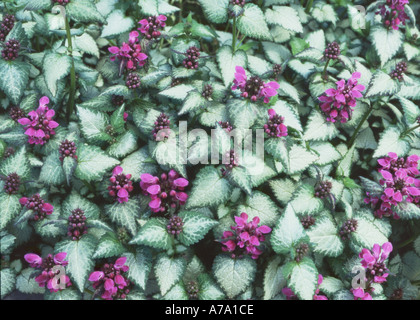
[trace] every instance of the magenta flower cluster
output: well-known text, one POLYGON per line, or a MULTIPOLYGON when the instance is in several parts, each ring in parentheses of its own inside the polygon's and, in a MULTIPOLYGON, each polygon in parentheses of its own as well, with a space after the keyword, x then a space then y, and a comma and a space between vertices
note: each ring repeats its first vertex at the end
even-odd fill
POLYGON ((46 202, 41 198, 39 194, 36 194, 29 198, 25 197, 20 198, 19 200, 20 204, 33 211, 34 212, 34 216, 33 218, 35 221, 42 220, 47 216, 45 215, 50 215, 53 213, 54 207, 50 204, 46 202))
POLYGON ((356 106, 356 98, 361 98, 362 96, 361 91, 365 90, 365 86, 358 84, 358 80, 361 76, 361 72, 355 72, 347 82, 343 79, 337 82, 337 89, 331 88, 326 90, 324 95, 320 96, 318 99, 322 102, 320 106, 321 110, 325 113, 327 121, 332 122, 340 121, 342 123, 349 121, 355 106, 356 106))
POLYGON ((68 265, 68 261, 65 260, 67 254, 66 252, 62 252, 55 255, 54 258, 50 253, 46 258, 42 258, 38 255, 33 253, 29 253, 24 256, 24 259, 29 263, 32 268, 40 269, 42 270, 41 274, 36 277, 35 280, 39 285, 41 287, 46 287, 52 292, 56 292, 63 289, 64 284, 64 288, 72 285, 69 277, 63 273, 61 269, 68 265))
POLYGON ((129 33, 129 39, 128 43, 123 43, 121 47, 113 46, 108 49, 114 55, 110 58, 112 62, 117 58, 121 60, 122 66, 129 70, 137 70, 138 67, 142 67, 145 63, 145 60, 149 57, 144 53, 142 52, 142 48, 139 42, 139 34, 136 30, 129 33))
POLYGON ((147 19, 143 19, 138 23, 141 24, 141 28, 138 28, 143 35, 149 40, 154 39, 158 39, 161 35, 160 29, 161 31, 166 25, 165 21, 167 20, 167 17, 163 15, 158 15, 160 16, 152 16, 147 19))
POLYGON ((385 265, 385 261, 394 248, 390 242, 386 242, 381 246, 378 244, 374 244, 372 251, 364 248, 360 253, 358 257, 362 259, 361 264, 366 270, 366 290, 360 287, 356 289, 351 290, 354 296, 355 300, 372 300, 371 293, 375 290, 371 285, 374 283, 378 283, 380 284, 386 282, 389 274, 389 271, 385 265))
POLYGON ((183 190, 189 185, 188 179, 182 178, 175 170, 170 170, 168 174, 164 173, 160 177, 153 176, 147 173, 142 174, 140 178, 141 179, 140 186, 144 194, 150 196, 151 200, 149 206, 153 212, 165 212, 170 208, 175 208, 179 205, 183 205, 186 203, 188 196, 183 190))
POLYGON ((55 116, 55 111, 48 108, 47 104, 50 102, 48 97, 44 96, 39 101, 39 106, 37 110, 30 111, 28 115, 30 118, 21 118, 17 121, 22 125, 24 125, 26 130, 24 134, 28 136, 28 142, 31 144, 39 144, 43 145, 45 143, 56 133, 54 129, 60 125, 55 121, 51 119, 55 116))
POLYGON ((404 25, 409 18, 405 11, 405 5, 410 3, 408 0, 386 0, 386 4, 381 5, 379 8, 380 10, 375 14, 379 14, 383 17, 385 26, 394 30, 398 30, 400 24, 404 25))
POLYGON ((268 112, 269 116, 269 120, 268 121, 264 126, 264 130, 269 136, 276 137, 283 137, 288 135, 288 131, 286 126, 284 124, 284 117, 278 115, 274 109, 269 109, 268 112))
POLYGON ((3 17, 3 20, 0 26, 0 40, 1 42, 5 41, 5 40, 7 36, 13 28, 15 24, 15 18, 14 16, 9 14, 5 14, 3 17))
POLYGON ((260 78, 256 76, 253 76, 248 79, 245 70, 239 66, 235 66, 236 73, 234 74, 235 78, 233 82, 234 84, 231 89, 236 90, 238 89, 242 92, 241 97, 252 99, 250 100, 254 102, 259 99, 263 99, 264 103, 269 103, 271 97, 277 95, 277 89, 280 87, 278 83, 273 81, 266 83, 260 78))
POLYGON ((418 155, 412 155, 405 159, 401 157, 399 158, 396 153, 390 152, 387 157, 379 159, 378 162, 381 167, 378 171, 380 172, 383 178, 379 182, 384 188, 383 195, 372 195, 367 193, 368 197, 364 201, 375 209, 374 213, 378 218, 394 216, 395 220, 399 218, 398 214, 391 209, 404 201, 418 205, 420 205, 420 180, 416 178, 419 174, 418 165, 420 158, 418 155))
POLYGON ((236 226, 231 226, 231 231, 224 231, 221 242, 225 246, 221 249, 225 252, 232 252, 231 258, 241 257, 244 255, 251 255, 252 259, 256 259, 263 253, 258 248, 265 239, 265 234, 271 233, 271 228, 265 225, 259 226, 260 221, 259 217, 255 217, 248 223, 248 215, 243 211, 240 216, 235 216, 236 226))
POLYGON ((110 179, 111 184, 108 188, 110 196, 115 197, 119 203, 128 202, 129 197, 129 193, 133 190, 132 181, 130 181, 131 177, 131 174, 123 174, 123 167, 118 166, 113 169, 112 175, 110 179))
POLYGON ((100 290, 103 292, 101 298, 106 300, 121 299, 125 299, 127 294, 131 291, 129 288, 131 283, 127 278, 126 274, 130 268, 125 264, 127 259, 126 257, 121 257, 116 260, 114 264, 110 263, 103 266, 100 271, 95 271, 91 273, 89 277, 89 281, 93 282, 93 288, 96 290, 100 290))

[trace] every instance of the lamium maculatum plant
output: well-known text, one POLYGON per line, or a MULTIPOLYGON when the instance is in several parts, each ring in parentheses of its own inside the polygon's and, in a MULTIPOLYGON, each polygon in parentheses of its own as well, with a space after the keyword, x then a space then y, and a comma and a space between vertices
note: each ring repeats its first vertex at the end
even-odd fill
POLYGON ((419 2, 406 0, 367 1, 285 0, 5 0, 0 2, 0 242, 1 299, 90 300, 284 300, 367 300, 415 300, 420 298, 420 68, 419 2))

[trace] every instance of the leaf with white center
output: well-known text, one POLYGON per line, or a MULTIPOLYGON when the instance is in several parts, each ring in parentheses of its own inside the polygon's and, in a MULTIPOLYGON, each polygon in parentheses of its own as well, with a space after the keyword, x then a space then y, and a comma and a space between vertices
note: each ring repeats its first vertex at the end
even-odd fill
POLYGON ((317 67, 315 63, 308 61, 303 61, 303 62, 298 59, 293 59, 288 62, 288 66, 293 70, 299 74, 304 78, 307 79, 310 75, 316 71, 316 67, 317 67))
POLYGON ((337 17, 337 13, 333 6, 332 6, 328 4, 321 3, 314 8, 313 9, 311 13, 312 15, 315 19, 316 20, 321 23, 324 22, 331 22, 335 26, 336 23, 338 18, 337 17))
POLYGON ((406 123, 410 125, 415 123, 420 115, 420 107, 411 101, 402 97, 398 97, 398 98, 403 109, 404 116, 406 123))
POLYGON ((314 154, 310 152, 305 148, 301 146, 297 145, 292 145, 292 146, 289 151, 289 173, 292 174, 296 173, 301 172, 311 165, 317 158, 314 154))
POLYGON ((210 27, 199 23, 193 19, 192 21, 191 28, 191 35, 197 37, 209 38, 213 38, 217 37, 217 35, 210 27))
POLYGON ((328 142, 316 142, 311 144, 310 148, 315 151, 318 155, 318 159, 315 163, 321 166, 334 162, 340 159, 341 158, 341 154, 328 142))
POLYGON ((139 150, 131 154, 123 160, 120 166, 123 168, 125 174, 131 174, 133 181, 138 182, 142 173, 156 174, 157 170, 157 165, 146 162, 150 157, 145 146, 139 150))
POLYGON ((334 123, 328 122, 326 121, 324 116, 320 112, 313 110, 309 117, 305 130, 304 137, 305 140, 324 141, 328 141, 333 139, 339 133, 334 123))
POLYGON ((225 298, 225 296, 221 289, 220 289, 211 277, 207 274, 200 274, 198 277, 198 284, 200 289, 199 292, 199 299, 202 300, 221 300, 225 298))
POLYGON ((270 42, 262 42, 263 47, 265 55, 267 56, 268 60, 275 64, 280 64, 284 61, 291 57, 291 55, 290 50, 286 47, 282 45, 270 42))
POLYGON ((112 221, 123 227, 127 228, 128 231, 133 235, 135 235, 137 231, 137 220, 139 216, 140 212, 140 206, 138 200, 135 198, 129 198, 128 202, 120 203, 116 201, 114 204, 105 206, 105 212, 110 216, 112 221))
POLYGON ((375 182, 366 178, 360 176, 359 178, 360 178, 362 185, 365 191, 369 192, 370 194, 380 196, 384 190, 382 186, 375 182))
POLYGON ((131 240, 130 244, 141 244, 150 246, 157 249, 161 249, 168 250, 171 246, 171 238, 167 230, 167 220, 160 218, 153 218, 149 220, 143 225, 137 235, 131 240))
POLYGON ((13 104, 17 105, 19 102, 26 88, 29 80, 29 72, 30 66, 28 63, 17 61, 10 61, 8 62, 3 59, 0 59, 0 88, 7 96, 13 104))
POLYGON ((269 63, 265 60, 255 56, 249 55, 247 55, 248 63, 248 67, 251 73, 260 76, 268 72, 272 69, 269 63))
POLYGON ((61 300, 67 301, 72 300, 82 300, 81 294, 77 291, 72 289, 66 288, 68 289, 57 291, 59 292, 51 292, 47 291, 45 295, 45 300, 56 300, 54 301, 61 300))
POLYGON ((265 151, 273 156, 276 160, 280 161, 287 171, 288 171, 290 167, 289 162, 289 158, 287 144, 286 140, 282 138, 272 138, 267 140, 264 144, 265 151))
POLYGON ((274 6, 273 9, 267 9, 265 12, 265 18, 269 24, 275 24, 280 26, 287 30, 299 33, 303 32, 303 28, 298 15, 298 12, 293 8, 285 6, 274 6))
POLYGON ((9 195, 1 191, 0 196, 0 206, 1 210, 0 217, 0 230, 3 230, 12 219, 16 217, 19 213, 21 209, 21 206, 19 202, 19 196, 17 195, 9 195))
POLYGON ((196 243, 202 239, 203 239, 210 229, 212 229, 217 223, 216 221, 205 216, 200 213, 196 212, 188 211, 181 211, 179 214, 183 221, 183 230, 178 236, 179 241, 183 243, 184 245, 189 246, 196 243))
POLYGON ((212 22, 217 24, 224 23, 228 20, 228 10, 229 0, 198 0, 205 14, 207 19, 212 22))
POLYGON ((58 151, 56 151, 47 156, 41 169, 39 180, 47 185, 53 185, 55 186, 63 184, 66 178, 65 177, 64 171, 62 167, 61 162, 59 159, 59 155, 58 151))
POLYGON ((213 263, 213 273, 218 283, 230 299, 235 297, 247 289, 254 279, 256 270, 256 262, 248 257, 241 259, 233 259, 229 256, 220 253, 215 259, 213 263))
POLYGON ((6 254, 13 246, 16 239, 16 237, 10 234, 5 233, 5 235, 2 231, 1 235, 0 248, 0 253, 2 254, 6 254))
POLYGON ((159 95, 179 101, 180 101, 184 100, 187 96, 189 92, 195 89, 192 85, 182 84, 172 87, 160 92, 159 95))
POLYGON ((189 195, 186 205, 186 209, 197 207, 203 207, 217 205, 224 202, 229 198, 232 188, 228 181, 220 175, 217 169, 211 166, 206 166, 200 170, 195 179, 192 185, 192 189, 189 195))
POLYGON ((63 212, 69 213, 74 210, 79 208, 83 210, 85 215, 87 219, 98 219, 100 214, 100 210, 98 206, 80 195, 77 192, 73 191, 66 199, 63 203, 63 212))
POLYGON ((237 18, 237 28, 242 34, 247 36, 253 38, 264 40, 270 40, 271 38, 269 30, 265 20, 264 14, 260 8, 256 5, 251 3, 247 3, 243 8, 244 11, 242 15, 237 18))
POLYGON ((146 288, 146 284, 152 267, 152 256, 150 250, 146 248, 138 248, 135 253, 127 253, 123 254, 127 259, 126 264, 129 268, 128 274, 128 278, 134 282, 137 285, 144 290, 146 288))
POLYGON ((230 118, 233 120, 233 124, 235 128, 246 129, 251 128, 251 127, 257 119, 258 115, 258 110, 255 104, 252 103, 248 100, 230 99, 227 106, 229 111, 230 118))
POLYGON ((15 287, 16 276, 12 269, 10 268, 5 268, 1 270, 0 271, 0 280, 1 278, 0 292, 1 298, 12 292, 15 287))
POLYGON ((225 105, 221 103, 212 103, 211 108, 205 111, 200 114, 199 119, 200 123, 204 126, 210 127, 214 127, 215 123, 219 121, 227 121, 228 119, 228 114, 227 109, 225 105))
POLYGON ((329 218, 323 218, 315 222, 317 223, 307 232, 311 242, 314 244, 314 251, 323 255, 331 257, 336 257, 340 255, 343 251, 344 247, 343 243, 338 235, 337 227, 335 225, 329 218))
POLYGON ((280 87, 278 90, 280 96, 286 96, 290 98, 295 102, 298 104, 300 104, 300 96, 298 91, 294 86, 287 82, 283 80, 281 80, 277 83, 279 83, 280 87))
POLYGON ((365 94, 365 98, 380 96, 389 96, 394 94, 398 92, 399 88, 396 80, 394 80, 387 74, 379 70, 373 75, 370 81, 365 94))
POLYGON ((170 138, 157 142, 152 154, 152 155, 156 160, 159 165, 167 165, 179 172, 181 175, 186 176, 185 167, 183 163, 183 159, 181 154, 179 154, 177 146, 178 146, 178 141, 173 133, 168 137, 170 138))
POLYGON ((103 27, 101 37, 105 38, 110 37, 124 33, 130 31, 134 25, 134 20, 130 17, 126 17, 122 10, 116 10, 111 12, 107 18, 106 17, 107 24, 103 27))
POLYGON ((110 135, 105 132, 106 125, 109 125, 109 119, 107 115, 101 112, 97 111, 93 111, 89 109, 78 106, 77 110, 78 112, 81 124, 81 129, 84 135, 89 141, 96 142, 100 142, 107 141, 111 139, 110 135))
POLYGON ((375 158, 383 156, 387 156, 389 152, 395 152, 400 158, 406 155, 410 149, 410 145, 408 141, 404 138, 400 138, 401 132, 397 127, 391 126, 387 128, 380 136, 378 147, 375 151, 373 157, 375 158))
POLYGON ((313 261, 310 258, 306 257, 301 260, 301 263, 289 262, 284 269, 291 270, 288 276, 288 285, 299 298, 303 300, 313 300, 313 296, 315 293, 318 277, 318 272, 316 267, 313 261))
POLYGON ((420 256, 411 251, 404 255, 402 259, 403 261, 403 275, 413 282, 417 282, 420 281, 420 256))
POLYGON ((395 211, 401 218, 402 219, 419 219, 420 217, 420 209, 416 204, 407 202, 402 202, 397 205, 398 206, 393 207, 393 211, 395 211))
POLYGON ((189 298, 184 286, 180 281, 179 283, 175 284, 162 298, 162 300, 188 300, 189 298))
POLYGON ((99 50, 95 40, 87 33, 85 33, 80 36, 78 36, 74 37, 74 50, 80 51, 94 56, 98 58, 99 58, 99 50))
POLYGON ((321 291, 327 294, 333 294, 340 290, 344 289, 344 285, 342 281, 338 279, 333 277, 327 276, 328 277, 324 277, 322 282, 320 286, 319 287, 320 291, 321 291))
POLYGON ((322 53, 325 49, 325 35, 323 30, 322 29, 308 33, 305 37, 305 41, 309 44, 310 47, 315 48, 321 51, 322 53))
POLYGON ((25 10, 30 10, 34 11, 43 10, 49 9, 51 6, 51 1, 47 0, 19 0, 18 2, 19 4, 24 6, 25 10))
POLYGON ((290 205, 298 215, 309 214, 315 215, 323 209, 323 201, 319 198, 314 196, 314 187, 307 184, 303 184, 294 192, 294 196, 290 204, 290 205))
POLYGON ((234 79, 235 70, 236 66, 240 66, 245 68, 247 64, 247 56, 245 52, 241 50, 238 50, 234 53, 232 53, 232 48, 229 46, 222 46, 217 53, 217 59, 219 66, 223 79, 225 86, 229 86, 234 79))
POLYGON ((99 147, 82 144, 78 144, 77 153, 78 158, 77 160, 78 164, 75 171, 75 176, 83 180, 90 181, 94 180, 99 179, 104 175, 104 173, 113 168, 118 164, 117 160, 109 156, 103 151, 99 147))
POLYGON ((272 232, 271 237, 271 243, 274 251, 280 254, 284 254, 289 253, 293 246, 300 242, 306 235, 302 225, 297 216, 292 206, 288 205, 283 213, 280 218, 272 232))
POLYGON ((272 259, 268 264, 264 274, 264 300, 270 300, 279 293, 282 288, 286 285, 286 281, 284 278, 281 263, 281 258, 277 256, 272 259))
POLYGON ((57 84, 59 80, 61 80, 70 73, 71 64, 71 60, 70 56, 52 52, 48 52, 50 53, 45 54, 43 62, 43 74, 47 87, 50 91, 53 96, 55 97, 58 91, 57 84))
POLYGON ((65 157, 63 161, 62 166, 67 183, 67 185, 70 185, 70 182, 77 165, 77 160, 71 157, 65 157))
POLYGON ((281 100, 278 100, 272 107, 276 112, 278 114, 284 117, 284 124, 288 127, 290 127, 299 131, 303 131, 300 121, 298 112, 297 111, 293 106, 281 100))
POLYGON ((89 235, 84 235, 79 241, 65 240, 55 245, 55 252, 66 252, 67 254, 65 261, 68 261, 68 265, 66 266, 66 270, 80 291, 83 292, 85 283, 89 275, 89 272, 93 271, 94 263, 92 258, 96 248, 96 242, 95 238, 89 235))
POLYGON ((297 187, 295 182, 294 182, 290 179, 285 178, 287 179, 270 180, 269 183, 272 190, 276 198, 280 203, 284 205, 288 203, 292 197, 297 187))
POLYGON ((121 158, 129 154, 138 148, 136 135, 132 132, 131 131, 127 131, 117 139, 117 141, 108 148, 107 151, 109 155, 119 158, 121 158))
POLYGON ((171 288, 175 283, 179 281, 183 274, 185 270, 186 266, 185 260, 182 258, 171 258, 165 254, 161 254, 157 259, 154 270, 157 278, 162 295, 165 295, 171 288))
POLYGON ((5 176, 7 176, 12 173, 16 173, 20 178, 24 177, 24 178, 28 176, 30 169, 28 160, 27 155, 27 151, 25 146, 23 146, 11 156, 6 159, 2 159, 2 162, 0 168, 0 173, 5 176))
POLYGON ((365 218, 354 217, 358 222, 356 231, 351 233, 350 245, 354 250, 356 252, 360 252, 364 248, 372 249, 375 243, 382 245, 384 243, 388 241, 387 237, 383 234, 382 230, 378 228, 375 224, 365 218))
POLYGON ((93 1, 91 0, 71 0, 65 7, 66 11, 66 15, 76 22, 94 22, 105 23, 105 19, 103 17, 98 11, 93 1))
POLYGON ((409 61, 419 56, 420 54, 420 48, 413 45, 407 42, 406 41, 403 45, 404 52, 407 58, 407 61, 409 61))
POLYGON ((376 149, 378 145, 375 139, 374 134, 371 128, 368 127, 362 130, 361 130, 357 137, 355 141, 356 144, 356 148, 363 149, 371 149, 376 150, 376 149))
POLYGON ((381 25, 376 25, 371 29, 370 34, 371 40, 376 51, 380 59, 382 66, 387 62, 394 57, 401 47, 403 43, 403 34, 400 30, 388 29, 381 25))
POLYGON ((338 176, 347 177, 349 176, 351 172, 351 168, 354 162, 357 157, 356 145, 354 143, 353 145, 343 156, 342 160, 339 162, 336 173, 338 176))
POLYGON ((98 247, 97 247, 93 256, 94 259, 104 258, 108 258, 117 256, 121 256, 125 252, 125 248, 123 246, 119 241, 116 236, 117 235, 113 232, 109 232, 102 236, 101 238, 98 247))
POLYGON ((245 212, 247 213, 250 220, 251 220, 255 217, 260 217, 260 224, 263 225, 273 226, 278 219, 279 214, 279 210, 275 203, 271 200, 269 196, 259 191, 255 191, 250 195, 246 199, 245 204, 239 206, 237 210, 237 215, 240 215, 240 213, 245 212))
POLYGON ((105 96, 120 95, 126 97, 130 97, 131 93, 131 90, 125 85, 115 85, 109 87, 100 94, 99 96, 105 96))
MULTIPOLYGON (((40 287, 38 283, 35 281, 35 277, 39 275, 39 271, 33 268, 26 268, 17 276, 16 281, 16 289, 21 292, 23 293, 30 294, 42 294, 46 291, 45 287, 40 287)), ((2 278, 2 282, 3 284, 3 280, 2 278)))
POLYGON ((249 174, 245 168, 241 167, 234 167, 231 171, 228 177, 229 180, 232 184, 237 186, 244 190, 247 194, 251 194, 252 192, 251 182, 251 178, 249 174))
POLYGON ((179 110, 179 115, 181 115, 189 112, 194 111, 205 105, 206 101, 206 99, 197 91, 191 91, 186 98, 180 111, 179 110))

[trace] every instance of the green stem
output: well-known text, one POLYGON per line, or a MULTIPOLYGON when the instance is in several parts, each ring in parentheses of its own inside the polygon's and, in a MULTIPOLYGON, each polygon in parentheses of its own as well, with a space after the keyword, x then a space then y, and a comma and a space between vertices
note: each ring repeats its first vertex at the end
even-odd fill
POLYGON ((359 124, 355 130, 348 144, 348 148, 350 149, 354 142, 361 128, 366 120, 367 120, 373 109, 373 107, 370 107, 363 117, 359 124))
POLYGON ((240 48, 241 45, 246 37, 244 34, 241 40, 240 40, 238 44, 238 48, 240 48))
POLYGON ((329 58, 326 63, 323 71, 323 76, 321 77, 325 80, 329 79, 327 78, 329 77, 326 77, 327 68, 329 64, 330 60, 329 58))
POLYGON ((309 0, 305 9, 305 13, 307 14, 309 13, 311 9, 313 4, 313 0, 309 0))
POLYGON ((258 3, 258 7, 262 7, 263 3, 263 0, 259 0, 258 3))
POLYGON ((300 0, 301 7, 302 5, 303 7, 304 1, 305 0, 300 0))
POLYGON ((67 107, 67 111, 66 118, 67 116, 67 121, 69 121, 70 117, 73 112, 76 86, 76 78, 74 61, 73 56, 73 52, 72 41, 69 22, 69 21, 66 15, 65 20, 65 25, 68 44, 68 51, 71 58, 70 82, 70 91, 69 102, 67 107))
POLYGON ((415 130, 416 129, 420 128, 420 124, 416 126, 409 129, 402 133, 401 137, 404 137, 409 133, 415 130))
POLYGON ((234 16, 233 19, 232 36, 233 34, 232 41, 232 50, 234 54, 236 50, 236 40, 237 36, 236 29, 236 16, 234 16))

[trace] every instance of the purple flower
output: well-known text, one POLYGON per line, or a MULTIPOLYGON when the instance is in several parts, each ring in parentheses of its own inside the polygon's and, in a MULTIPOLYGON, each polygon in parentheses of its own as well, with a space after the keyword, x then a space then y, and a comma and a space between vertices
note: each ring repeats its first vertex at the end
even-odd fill
POLYGON ((378 7, 381 9, 375 13, 379 14, 383 17, 385 26, 392 29, 397 30, 399 29, 399 25, 401 24, 405 25, 407 19, 408 21, 409 19, 408 15, 405 12, 405 5, 410 2, 407 0, 387 0, 386 3, 378 7))
POLYGON ((113 169, 113 174, 110 179, 111 184, 108 188, 110 196, 115 197, 119 203, 128 202, 129 197, 129 193, 133 190, 132 181, 130 181, 131 177, 131 174, 123 174, 123 167, 118 166, 113 169))
POLYGON ((45 215, 51 215, 53 212, 54 208, 51 204, 47 203, 41 198, 39 194, 36 194, 29 198, 25 197, 20 198, 19 200, 20 204, 26 207, 31 210, 35 213, 33 218, 35 221, 42 220, 47 216, 45 215))
POLYGON ((320 295, 320 290, 319 288, 323 281, 323 277, 320 273, 318 276, 317 290, 316 288, 315 294, 313 298, 313 300, 328 300, 328 298, 324 295, 320 295))
POLYGON ((287 127, 284 124, 284 117, 281 116, 276 113, 274 109, 270 109, 268 110, 269 118, 268 123, 264 125, 264 129, 266 133, 270 136, 282 137, 288 135, 287 127))
MULTIPOLYGON (((352 292, 354 296, 354 300, 372 300, 372 296, 362 288, 358 287, 360 288, 354 289, 352 287, 351 292, 352 292)), ((372 290, 373 292, 373 289, 372 290)))
POLYGON ((138 37, 139 35, 137 31, 132 31, 129 35, 129 42, 127 43, 124 42, 120 48, 115 46, 113 46, 108 49, 110 53, 115 54, 110 58, 113 62, 117 57, 121 62, 121 66, 123 69, 124 65, 128 70, 137 70, 137 67, 141 67, 145 64, 145 60, 149 57, 142 52, 142 48, 139 42, 138 37))
POLYGON ((71 212, 71 214, 68 219, 68 231, 67 235, 74 241, 80 240, 83 235, 87 234, 86 216, 83 210, 79 208, 77 208, 71 212))
POLYGON ((6 38, 9 33, 13 28, 15 23, 15 18, 14 16, 9 14, 6 14, 3 16, 3 20, 0 26, 0 42, 6 41, 5 40, 6 38))
POLYGON ((167 17, 163 15, 158 15, 160 16, 152 16, 147 19, 143 19, 138 23, 141 24, 141 28, 137 28, 148 40, 153 39, 158 39, 162 33, 158 30, 162 30, 166 25, 165 21, 167 20, 167 17))
POLYGON ((318 99, 322 102, 320 108, 327 116, 326 121, 335 122, 338 120, 343 123, 344 123, 351 119, 353 109, 356 105, 356 98, 362 97, 361 91, 365 90, 365 86, 358 84, 357 80, 361 76, 360 72, 355 72, 350 79, 346 83, 344 79, 336 82, 337 86, 337 89, 332 88, 326 90, 324 95, 320 96, 318 99))
POLYGON ((14 39, 10 39, 5 43, 4 48, 1 53, 3 59, 7 61, 11 61, 17 59, 19 55, 19 51, 21 46, 19 41, 14 39))
POLYGON ((21 124, 25 126, 25 134, 29 137, 28 142, 31 144, 40 144, 42 145, 48 141, 55 133, 55 129, 59 124, 51 119, 55 116, 55 110, 51 110, 46 106, 49 102, 49 98, 45 96, 39 100, 39 106, 36 111, 32 111, 27 115, 31 118, 22 118, 17 121, 21 124))
POLYGON ((260 221, 259 217, 254 217, 251 222, 248 222, 248 215, 243 211, 240 216, 235 216, 236 226, 231 226, 231 231, 225 231, 221 241, 224 246, 222 250, 226 252, 232 252, 232 258, 239 257, 250 254, 253 259, 257 259, 262 253, 258 248, 265 239, 264 233, 265 234, 271 233, 271 228, 265 225, 257 227, 260 221))
POLYGON ((365 268, 367 272, 366 276, 368 281, 376 283, 381 283, 385 282, 388 275, 389 275, 388 270, 385 265, 385 261, 394 248, 390 242, 387 242, 382 245, 382 247, 378 244, 374 244, 372 251, 364 248, 359 254, 359 258, 362 258, 361 265, 365 268))
POLYGON ((245 71, 241 66, 236 66, 235 78, 233 82, 232 90, 236 90, 239 89, 242 93, 242 97, 249 98, 254 102, 258 99, 263 99, 264 103, 269 103, 270 97, 277 95, 277 89, 280 87, 278 83, 273 81, 266 83, 260 78, 256 76, 253 76, 248 79, 245 71))
POLYGON ((175 208, 186 203, 188 196, 185 192, 183 192, 189 183, 187 179, 183 178, 174 170, 170 170, 168 174, 163 173, 160 178, 151 175, 147 173, 142 174, 140 178, 141 179, 140 186, 144 194, 150 196, 151 200, 149 206, 153 212, 165 212, 170 208, 175 208))
POLYGON ((63 289, 61 284, 65 284, 65 287, 68 287, 72 285, 69 277, 62 274, 57 280, 57 275, 60 275, 60 270, 56 267, 60 266, 64 267, 68 265, 68 263, 65 259, 67 254, 66 252, 62 252, 55 255, 54 257, 50 254, 44 259, 37 255, 33 253, 29 253, 24 256, 25 260, 29 263, 32 268, 40 269, 42 270, 41 274, 36 277, 35 280, 39 285, 41 287, 46 287, 52 292, 56 292, 63 289), (59 279, 60 283, 57 283, 59 279))
POLYGON ((95 271, 91 273, 89 277, 89 281, 93 282, 93 288, 96 290, 103 290, 101 297, 106 300, 121 299, 125 299, 130 290, 131 283, 128 279, 126 274, 130 268, 125 265, 127 258, 125 257, 121 257, 116 260, 114 264, 106 264, 102 267, 100 271, 95 271))

